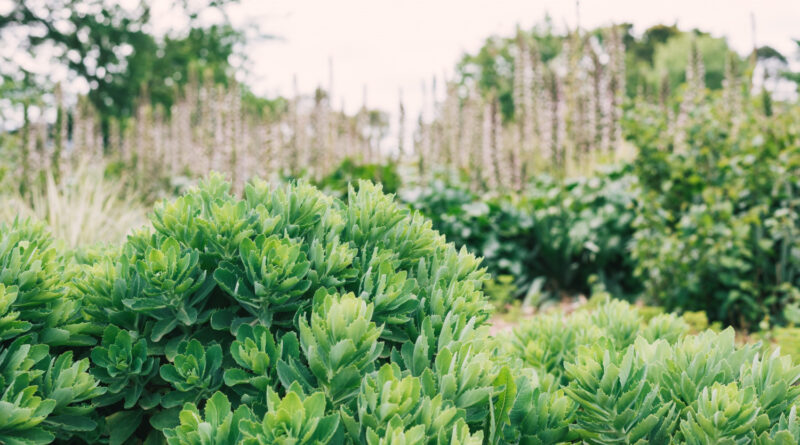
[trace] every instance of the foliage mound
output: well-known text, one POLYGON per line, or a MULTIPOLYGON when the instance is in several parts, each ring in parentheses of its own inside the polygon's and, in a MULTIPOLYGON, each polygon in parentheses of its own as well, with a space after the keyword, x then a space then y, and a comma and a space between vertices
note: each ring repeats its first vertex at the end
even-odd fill
POLYGON ((124 244, 77 255, 60 255, 41 226, 22 221, 0 228, 0 443, 16 445, 52 443, 165 444, 550 444, 583 441, 589 443, 796 443, 800 436, 795 409, 800 392, 798 367, 777 354, 762 359, 755 346, 736 347, 731 331, 686 336, 688 325, 675 316, 659 315, 646 324, 628 304, 613 300, 566 318, 542 316, 517 332, 513 341, 499 341, 487 335, 488 303, 481 290, 486 275, 475 256, 446 243, 425 218, 404 208, 368 181, 350 189, 345 203, 303 183, 274 187, 256 179, 247 185, 242 199, 232 195, 226 182, 214 175, 176 200, 159 203, 152 215, 152 227, 134 232, 124 244))
POLYGON ((521 384, 510 418, 510 428, 521 436, 520 443, 555 443, 580 441, 593 444, 625 443, 629 444, 666 443, 706 444, 788 444, 800 441, 800 427, 796 412, 800 394, 800 368, 777 351, 761 356, 758 344, 737 346, 732 328, 721 332, 707 331, 688 336, 689 325, 681 318, 671 314, 661 314, 647 320, 629 303, 613 299, 566 316, 559 314, 541 315, 517 329, 505 343, 509 353, 522 359, 525 366, 533 369, 539 383, 529 388, 521 384))
POLYGON ((94 398, 96 428, 83 436, 108 437, 109 443, 160 442, 164 436, 169 443, 387 443, 391 440, 473 443, 503 419, 507 370, 482 347, 489 307, 480 289, 485 275, 474 256, 445 243, 424 218, 410 213, 369 182, 350 189, 346 204, 304 183, 274 187, 256 179, 246 186, 243 200, 230 195, 229 185, 218 176, 212 177, 177 200, 157 204, 152 216, 153 229, 137 230, 123 245, 82 268, 73 283, 88 322, 105 327, 98 345, 88 352, 93 374, 105 393, 94 398))

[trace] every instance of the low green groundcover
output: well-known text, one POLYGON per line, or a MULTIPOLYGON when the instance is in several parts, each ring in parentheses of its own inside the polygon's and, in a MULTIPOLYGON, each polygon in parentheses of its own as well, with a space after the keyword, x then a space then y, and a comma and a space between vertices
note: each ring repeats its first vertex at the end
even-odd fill
POLYGON ((0 228, 0 444, 91 443, 126 444, 532 444, 583 443, 796 444, 800 439, 800 425, 796 417, 800 372, 787 357, 759 355, 757 346, 735 346, 732 331, 687 336, 688 326, 679 318, 665 314, 645 322, 629 304, 613 300, 569 316, 539 316, 508 337, 488 336, 489 306, 481 290, 486 274, 474 256, 447 243, 421 215, 410 213, 370 183, 362 183, 341 202, 304 183, 275 187, 257 180, 248 183, 243 200, 233 196, 220 176, 213 177, 176 200, 159 204, 151 216, 152 226, 133 233, 123 245, 76 253, 57 248, 40 225, 23 220, 0 228))

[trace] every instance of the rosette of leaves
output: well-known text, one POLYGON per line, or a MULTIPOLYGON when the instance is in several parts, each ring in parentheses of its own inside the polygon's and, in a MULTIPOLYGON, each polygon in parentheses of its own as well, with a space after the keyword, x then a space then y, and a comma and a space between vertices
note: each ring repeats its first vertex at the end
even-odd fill
POLYGON ((297 387, 292 387, 282 399, 270 388, 267 393, 267 399, 268 411, 261 421, 249 419, 243 419, 240 423, 240 429, 243 439, 241 444, 248 445, 294 444, 299 445, 321 445, 332 443, 339 426, 339 414, 326 414, 326 396, 320 391, 304 397, 297 387))
POLYGON ((260 213, 263 221, 271 221, 267 228, 262 225, 260 233, 271 234, 284 234, 291 238, 306 237, 312 234, 314 228, 320 221, 327 210, 334 205, 334 200, 321 192, 306 182, 301 182, 286 186, 272 187, 266 182, 260 179, 254 179, 245 188, 245 198, 248 205, 260 213))
MULTIPOLYGON (((145 321, 150 321, 131 309, 123 303, 142 296, 145 284, 143 279, 139 276, 135 266, 136 256, 133 246, 127 245, 117 252, 109 252, 102 258, 92 264, 84 265, 74 280, 74 284, 84 302, 83 309, 87 314, 89 318, 99 323, 116 326, 122 329, 138 332, 144 331, 145 321)), ((128 237, 128 242, 141 239, 141 231, 128 237)), ((149 235, 144 238, 150 239, 149 235)))
POLYGON ((57 355, 50 352, 50 346, 75 346, 92 345, 93 339, 85 335, 92 327, 80 319, 79 305, 69 292, 65 282, 71 275, 71 270, 65 270, 65 259, 51 246, 52 240, 42 225, 16 219, 10 226, 0 223, 0 442, 16 444, 51 443, 55 436, 67 440, 97 428, 91 400, 105 391, 87 371, 89 366, 88 359, 74 360, 74 352, 67 349, 57 355))
POLYGON ((578 405, 560 390, 549 392, 537 387, 532 387, 528 380, 524 378, 509 416, 510 421, 505 430, 506 437, 513 443, 518 443, 522 445, 543 445, 556 444, 575 441, 579 436, 571 428, 577 413, 578 405))
POLYGON ((180 424, 174 428, 165 429, 164 434, 168 445, 237 445, 241 443, 241 438, 239 430, 239 426, 242 420, 249 419, 252 415, 246 406, 242 405, 232 412, 232 406, 228 399, 223 393, 218 392, 206 401, 202 416, 195 403, 186 403, 179 415, 180 424))
POLYGON ((595 310, 591 312, 590 318, 591 324, 605 331, 604 337, 613 342, 616 350, 623 350, 633 343, 638 335, 641 328, 641 319, 633 306, 626 302, 614 299, 610 299, 595 310))
POLYGON ((311 281, 306 279, 310 268, 310 264, 299 242, 287 237, 269 236, 259 235, 255 240, 245 239, 240 246, 240 258, 243 265, 243 270, 230 263, 223 263, 214 274, 217 283, 240 303, 242 307, 264 324, 270 327, 274 321, 285 326, 292 318, 286 319, 287 314, 292 315, 309 303, 308 299, 302 298, 311 286, 311 281))
POLYGON ((681 412, 698 399, 703 389, 711 386, 715 383, 727 384, 736 381, 745 365, 751 363, 757 352, 755 345, 744 345, 736 348, 733 329, 730 328, 720 333, 709 331, 683 338, 671 348, 662 348, 660 353, 652 363, 649 381, 660 386, 663 400, 673 400, 681 412))
POLYGON ((356 396, 363 375, 372 370, 383 349, 383 344, 378 341, 382 331, 372 320, 373 306, 350 293, 344 295, 323 293, 315 296, 317 303, 308 321, 301 317, 299 325, 300 343, 308 363, 309 368, 333 405, 349 402, 356 396))
POLYGON ((195 403, 200 400, 210 396, 223 384, 223 371, 221 367, 223 359, 222 347, 214 342, 206 347, 199 340, 193 339, 189 341, 182 341, 177 350, 177 355, 172 359, 172 363, 161 366, 159 373, 162 379, 171 385, 176 390, 165 394, 161 398, 161 405, 167 409, 176 407, 189 402, 195 403))
POLYGON ((16 219, 10 226, 0 222, 0 284, 16 287, 14 300, 10 305, 9 309, 19 313, 19 318, 37 325, 45 324, 52 312, 53 306, 66 296, 66 288, 60 278, 63 265, 59 264, 58 253, 52 246, 52 240, 46 232, 43 225, 25 220, 16 219))
POLYGON ((660 339, 664 340, 671 344, 675 343, 689 332, 690 328, 684 319, 673 314, 659 314, 651 319, 648 323, 642 330, 640 335, 650 342, 653 342, 660 339))
POLYGON ((564 389, 566 394, 581 407, 576 418, 576 430, 583 440, 595 444, 618 443, 640 444, 655 443, 669 443, 678 421, 675 405, 670 400, 665 403, 660 400, 658 387, 652 386, 647 379, 647 367, 637 356, 633 347, 619 353, 598 348, 582 347, 575 363, 566 363, 566 373, 571 382, 564 389))
POLYGON ((382 437, 388 434, 387 428, 393 424, 408 428, 421 426, 425 437, 432 440, 438 437, 446 439, 455 426, 456 421, 463 418, 463 413, 450 403, 445 403, 436 390, 431 371, 427 370, 423 376, 417 377, 402 372, 396 364, 384 364, 379 371, 368 374, 363 380, 358 396, 355 416, 349 415, 346 410, 342 410, 342 420, 354 442, 363 443, 371 437, 382 437))
POLYGON ((782 414, 777 424, 774 425, 770 431, 766 431, 760 434, 753 443, 756 445, 792 445, 800 442, 800 420, 798 420, 796 411, 797 409, 794 405, 790 410, 788 415, 782 414))
MULTIPOLYGON (((481 351, 477 344, 470 342, 456 342, 441 349, 435 357, 434 372, 438 385, 438 390, 444 399, 452 402, 456 407, 465 411, 465 419, 471 425, 483 422, 497 390, 495 383, 498 373, 497 365, 486 351, 481 351)), ((505 410, 509 409, 513 399, 505 401, 505 410)), ((501 385, 514 385, 510 380, 501 385)), ((508 412, 503 412, 499 417, 505 416, 508 412)), ((504 421, 498 417, 497 422, 504 421)))
POLYGON ((123 303, 134 312, 141 313, 157 321, 153 324, 150 333, 150 338, 156 342, 174 330, 179 325, 188 326, 204 322, 210 315, 210 311, 203 312, 209 294, 214 287, 214 280, 199 266, 199 252, 194 249, 183 249, 174 238, 165 238, 156 245, 148 247, 143 258, 136 262, 137 272, 144 282, 142 296, 124 300, 123 303))
POLYGON ((0 341, 11 339, 28 331, 33 326, 30 322, 19 319, 20 313, 11 309, 17 298, 18 292, 16 285, 7 287, 3 284, 0 284, 0 341))
POLYGON ((383 194, 380 186, 361 180, 358 185, 358 192, 351 184, 348 188, 348 199, 345 211, 345 224, 343 237, 360 247, 361 251, 371 252, 375 247, 385 247, 388 236, 397 225, 407 217, 408 211, 400 208, 398 204, 393 201, 392 196, 383 194))
POLYGON ((309 246, 308 257, 310 264, 308 275, 312 287, 317 288, 335 289, 349 283, 357 278, 358 272, 352 266, 357 250, 346 243, 341 243, 337 235, 330 237, 322 233, 314 237, 309 246))
POLYGON ((230 348, 231 356, 239 367, 226 369, 224 375, 225 384, 232 387, 250 386, 241 390, 254 398, 261 394, 266 394, 266 390, 270 387, 276 379, 276 367, 281 354, 270 331, 263 326, 257 325, 241 324, 237 330, 236 337, 230 348))
POLYGON ((89 373, 89 359, 73 361, 73 351, 67 351, 50 361, 41 378, 40 387, 41 395, 56 402, 51 415, 44 422, 56 431, 71 433, 92 431, 98 424, 89 416, 94 410, 91 400, 106 393, 106 388, 99 386, 99 382, 89 373))
POLYGON ((451 314, 457 314, 467 319, 475 318, 476 322, 480 324, 488 320, 491 308, 482 291, 483 282, 488 277, 480 266, 480 260, 462 248, 457 252, 451 243, 438 249, 428 258, 420 258, 414 270, 414 275, 419 287, 417 294, 426 318, 430 319, 433 330, 433 338, 437 337, 447 316, 451 314))
MULTIPOLYGON (((404 426, 413 425, 415 416, 423 397, 420 379, 410 375, 401 378, 400 368, 395 365, 385 364, 379 371, 364 378, 358 397, 358 418, 360 422, 360 429, 366 433, 372 432, 382 436, 391 419, 397 417, 404 426)), ((360 440, 360 434, 356 434, 355 440, 360 440)))
POLYGON ((365 300, 371 302, 374 307, 374 320, 383 325, 384 329, 382 339, 398 343, 410 340, 407 325, 412 321, 412 317, 416 311, 419 303, 414 291, 417 287, 416 280, 408 278, 407 272, 403 270, 398 271, 393 264, 391 252, 387 251, 376 251, 373 254, 368 267, 361 280, 359 296, 365 300))
POLYGON ((160 202, 154 210, 152 221, 157 231, 168 237, 173 237, 182 243, 200 251, 204 265, 212 265, 224 260, 231 261, 237 257, 239 244, 243 239, 251 237, 261 229, 266 229, 267 220, 262 220, 258 214, 243 201, 234 199, 230 194, 230 186, 220 174, 212 173, 209 179, 192 189, 185 195, 172 202, 160 202))
POLYGON ((43 224, 17 219, 11 224, 0 223, 0 284, 4 288, 0 297, 0 322, 7 330, 0 331, 0 339, 8 340, 25 332, 33 332, 35 341, 55 346, 88 346, 94 344, 94 340, 90 335, 95 327, 82 318, 80 301, 74 298, 67 285, 73 273, 73 268, 67 268, 66 259, 53 245, 53 241, 43 224))
POLYGON ((101 345, 92 349, 91 358, 94 365, 92 372, 104 385, 107 389, 107 393, 96 399, 98 405, 103 406, 115 403, 120 400, 124 401, 123 407, 128 410, 134 407, 142 395, 147 384, 158 372, 158 361, 156 357, 148 356, 146 339, 137 338, 128 331, 122 330, 112 324, 104 331, 101 345))
POLYGON ((413 268, 421 258, 428 257, 437 251, 437 247, 445 244, 445 238, 432 229, 430 220, 417 212, 409 214, 402 224, 397 225, 387 235, 383 247, 396 253, 397 260, 402 268, 413 268))
POLYGON ((728 444, 749 443, 756 436, 769 427, 769 422, 764 415, 760 417, 755 391, 751 388, 740 389, 734 382, 726 385, 716 383, 710 387, 704 388, 698 400, 690 406, 685 420, 681 421, 680 430, 687 445, 728 444))
POLYGON ((219 203, 212 202, 204 217, 198 217, 194 223, 198 229, 198 236, 202 237, 203 255, 209 257, 207 261, 236 261, 240 245, 242 241, 253 237, 259 228, 259 223, 262 223, 261 233, 271 233, 270 227, 266 227, 256 212, 249 208, 245 201, 223 201, 219 203))
POLYGON ((87 372, 88 360, 73 361, 72 351, 65 352, 57 357, 50 356, 48 345, 30 344, 30 335, 19 338, 6 347, 0 346, 0 418, 0 440, 9 444, 51 443, 56 435, 65 439, 95 429, 97 425, 92 415, 94 408, 89 400, 104 393, 105 388, 99 387, 97 381, 87 372))
POLYGON ((43 423, 56 407, 56 400, 46 399, 39 390, 38 385, 41 381, 42 371, 34 367, 49 358, 47 345, 32 345, 25 342, 28 338, 23 337, 13 342, 7 347, 0 346, 0 413, 0 442, 26 444, 24 443, 42 444, 51 443, 55 439, 52 431, 43 423))
POLYGON ((749 365, 744 367, 740 380, 742 388, 752 387, 756 394, 760 411, 768 416, 773 426, 800 400, 800 366, 793 364, 790 356, 781 356, 776 349, 772 354, 766 357, 756 356, 749 365))
MULTIPOLYGON (((175 239, 184 245, 204 251, 205 238, 201 232, 201 225, 208 229, 215 225, 208 223, 209 213, 212 206, 231 201, 230 186, 219 173, 212 172, 206 180, 200 182, 197 186, 192 188, 185 194, 172 201, 164 200, 157 204, 154 208, 150 219, 156 231, 167 237, 175 239), (205 224, 197 224, 203 218, 205 224)), ((210 231, 206 229, 206 236, 210 231)))
POLYGON ((544 315, 535 318, 528 323, 522 324, 514 330, 510 347, 513 354, 523 360, 526 366, 530 366, 547 373, 553 374, 562 380, 564 363, 573 360, 577 350, 578 334, 574 325, 565 321, 564 317, 556 315, 544 315))

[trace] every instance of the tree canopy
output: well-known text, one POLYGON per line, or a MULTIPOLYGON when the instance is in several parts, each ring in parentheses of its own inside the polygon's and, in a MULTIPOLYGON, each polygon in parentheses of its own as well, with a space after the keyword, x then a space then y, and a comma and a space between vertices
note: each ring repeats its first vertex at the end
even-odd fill
MULTIPOLYGON (((34 4, 23 0, 15 0, 10 11, 0 16, 0 35, 13 35, 28 54, 51 53, 54 63, 67 68, 71 79, 85 81, 89 88, 88 97, 101 116, 123 118, 133 113, 135 101, 143 89, 149 92, 152 101, 168 108, 174 100, 176 91, 194 75, 208 74, 217 82, 226 83, 233 74, 231 59, 243 37, 242 33, 226 23, 208 25, 197 22, 199 11, 205 8, 221 8, 232 0, 208 0, 198 3, 180 2, 178 8, 189 24, 189 29, 178 35, 157 36, 150 30, 152 3, 144 0, 134 7, 127 8, 109 0, 48 0, 34 4)), ((46 90, 52 87, 47 77, 37 76, 15 59, 3 60, 1 89, 24 91, 31 89, 46 90)))

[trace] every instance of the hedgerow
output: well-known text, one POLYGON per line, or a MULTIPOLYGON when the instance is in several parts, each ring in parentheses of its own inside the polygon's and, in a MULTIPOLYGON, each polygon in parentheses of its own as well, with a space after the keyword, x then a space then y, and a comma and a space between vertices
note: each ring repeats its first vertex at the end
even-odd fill
POLYGON ((0 348, 0 443, 16 445, 58 442, 125 444, 420 444, 691 443, 796 443, 800 436, 795 410, 800 391, 800 370, 779 354, 761 357, 756 346, 735 346, 732 331, 687 335, 688 325, 675 316, 661 315, 646 322, 626 303, 611 301, 567 317, 542 316, 525 325, 509 340, 488 336, 489 305, 480 288, 487 275, 476 257, 447 243, 424 218, 399 205, 370 182, 349 189, 346 202, 327 196, 305 183, 271 186, 257 179, 248 184, 241 199, 231 194, 228 183, 214 176, 176 200, 162 202, 153 210, 152 226, 132 233, 125 243, 82 255, 60 254, 40 226, 22 220, 0 230, 0 322, 4 328, 0 348))

